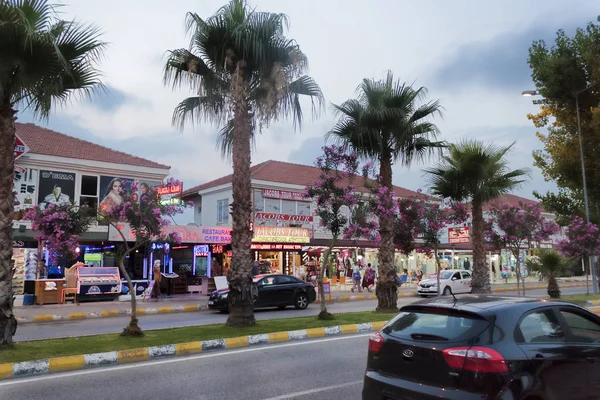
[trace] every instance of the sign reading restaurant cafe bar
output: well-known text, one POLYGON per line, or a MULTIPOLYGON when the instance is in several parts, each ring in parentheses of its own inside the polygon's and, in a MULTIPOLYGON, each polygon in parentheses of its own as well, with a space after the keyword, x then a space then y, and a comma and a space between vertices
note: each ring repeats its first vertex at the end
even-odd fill
MULTIPOLYGON (((163 228, 162 233, 166 234, 173 233, 177 233, 181 239, 181 243, 223 244, 227 244, 231 243, 231 228, 225 227, 201 227, 189 225, 171 225, 163 228)), ((119 223, 118 227, 128 241, 135 241, 135 231, 126 223, 119 223)), ((122 241, 122 238, 116 228, 111 225, 108 232, 108 241, 122 241)))

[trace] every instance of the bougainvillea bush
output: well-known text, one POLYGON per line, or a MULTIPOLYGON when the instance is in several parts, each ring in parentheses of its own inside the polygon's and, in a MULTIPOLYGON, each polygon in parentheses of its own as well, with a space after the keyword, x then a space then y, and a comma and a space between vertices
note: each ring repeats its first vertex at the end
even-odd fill
POLYGON ((49 204, 43 209, 38 206, 34 206, 25 213, 24 219, 32 222, 32 231, 37 231, 35 238, 43 243, 48 251, 52 261, 55 262, 62 257, 75 257, 76 251, 79 244, 79 239, 82 234, 86 232, 96 219, 96 210, 84 205, 79 206, 73 203, 66 203, 64 204, 49 204))
POLYGON ((323 288, 323 276, 330 258, 331 252, 338 239, 347 227, 349 221, 348 214, 358 203, 361 196, 357 193, 356 188, 353 184, 358 170, 358 155, 347 152, 342 146, 324 146, 322 155, 316 159, 315 166, 320 170, 319 179, 306 187, 305 196, 315 203, 315 215, 319 217, 319 224, 332 234, 332 238, 322 259, 318 282, 320 295, 321 311, 319 315, 319 319, 330 319, 334 317, 327 312, 325 296, 323 288))
MULTIPOLYGON (((549 239, 560 230, 559 226, 553 221, 546 219, 542 214, 542 210, 539 204, 520 202, 516 205, 512 205, 507 203, 492 203, 490 206, 489 215, 484 232, 486 240, 497 247, 509 249, 516 260, 515 269, 517 280, 517 293, 521 294, 520 288, 521 278, 521 270, 520 251, 529 246, 534 242, 538 243, 549 239)), ((525 295, 525 286, 523 283, 522 290, 522 294, 525 295)))
POLYGON ((145 192, 138 197, 137 192, 137 182, 132 183, 131 190, 122 194, 122 202, 105 209, 101 213, 102 220, 117 230, 123 241, 122 247, 123 251, 118 252, 118 261, 120 270, 127 282, 131 296, 131 304, 132 310, 130 324, 124 329, 122 336, 143 336, 143 333, 139 327, 136 310, 136 296, 133 284, 124 264, 125 259, 134 251, 152 242, 157 243, 167 243, 171 245, 180 243, 180 237, 175 233, 165 233, 164 228, 171 225, 174 216, 183 213, 187 203, 174 204, 169 202, 162 202, 160 194, 161 188, 182 185, 181 181, 171 178, 161 184, 153 187, 146 188, 145 192), (128 233, 127 229, 133 234, 133 240, 128 233))
MULTIPOLYGON (((559 252, 568 257, 579 259, 583 259, 586 266, 586 281, 589 274, 590 261, 588 256, 600 254, 600 228, 595 224, 586 221, 580 217, 573 217, 567 227, 566 232, 566 238, 558 242, 557 248, 559 252)), ((600 281, 600 275, 596 269, 596 276, 600 281)))

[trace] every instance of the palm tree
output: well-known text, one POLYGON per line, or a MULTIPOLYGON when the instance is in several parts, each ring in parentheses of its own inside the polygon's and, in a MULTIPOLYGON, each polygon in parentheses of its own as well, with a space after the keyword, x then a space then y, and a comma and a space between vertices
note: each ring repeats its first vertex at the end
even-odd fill
POLYGON ((548 282, 547 291, 549 296, 556 299, 560 297, 561 292, 557 281, 556 280, 556 275, 568 268, 573 264, 573 260, 565 257, 553 250, 541 250, 537 258, 531 259, 526 261, 526 264, 529 270, 533 271, 537 271, 543 276, 548 278, 548 282))
POLYGON ((233 168, 233 201, 231 205, 232 223, 232 256, 231 269, 228 278, 230 289, 229 299, 230 313, 227 324, 231 326, 254 325, 253 302, 257 292, 251 278, 252 257, 250 246, 253 233, 249 230, 252 210, 250 165, 251 161, 251 144, 255 136, 255 128, 264 126, 281 117, 293 116, 294 127, 301 127, 303 116, 300 100, 302 95, 311 97, 314 112, 321 105, 323 97, 319 87, 312 78, 303 75, 308 66, 307 59, 296 42, 285 37, 284 32, 288 24, 287 15, 256 11, 250 8, 245 0, 232 0, 205 21, 195 13, 187 13, 187 31, 191 36, 190 48, 169 51, 164 73, 164 83, 175 88, 184 85, 190 85, 195 95, 184 100, 176 107, 173 116, 173 123, 182 129, 188 122, 210 121, 221 126, 220 143, 224 155, 231 155, 233 168))
POLYGON ((522 177, 527 176, 527 171, 523 169, 510 170, 505 156, 513 146, 501 147, 475 140, 463 140, 456 144, 450 145, 447 154, 443 156, 436 167, 424 170, 428 176, 433 194, 457 201, 471 201, 472 213, 473 276, 472 281, 472 293, 490 293, 490 279, 485 257, 485 250, 483 205, 516 188, 523 182, 522 177))
POLYGON ((100 39, 100 32, 96 27, 59 19, 54 7, 45 0, 1 0, 0 5, 0 347, 10 347, 16 324, 12 310, 13 295, 12 290, 12 223, 13 205, 12 201, 16 114, 19 106, 29 109, 38 117, 47 118, 55 102, 63 103, 75 92, 89 95, 96 89, 101 88, 100 75, 96 67, 106 45, 100 39))
MULTIPOLYGON (((435 116, 441 116, 441 107, 438 101, 419 104, 425 97, 428 91, 423 87, 416 89, 409 85, 394 80, 393 74, 389 72, 384 80, 364 79, 357 89, 358 98, 348 100, 340 105, 332 105, 340 119, 328 135, 329 138, 354 150, 364 159, 377 159, 379 163, 380 184, 392 191, 392 163, 399 161, 408 167, 415 161, 420 161, 435 150, 443 147, 444 143, 432 141, 438 134, 438 127, 429 120, 435 116)), ((377 310, 397 310, 397 304, 394 260, 394 217, 381 216, 379 221, 381 241, 378 255, 379 275, 376 290, 378 301, 377 310)))

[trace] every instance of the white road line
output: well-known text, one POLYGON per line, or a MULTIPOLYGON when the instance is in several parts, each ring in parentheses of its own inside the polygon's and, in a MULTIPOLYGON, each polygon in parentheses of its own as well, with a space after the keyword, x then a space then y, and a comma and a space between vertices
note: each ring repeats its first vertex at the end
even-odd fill
POLYGON ((363 383, 363 380, 356 381, 335 385, 303 391, 299 392, 291 393, 275 397, 273 397, 263 400, 281 400, 292 399, 296 397, 313 394, 330 390, 339 389, 350 386, 361 384, 363 383))
POLYGON ((202 354, 191 356, 184 356, 159 360, 155 360, 129 364, 117 365, 63 373, 54 373, 13 380, 0 381, 0 387, 38 382, 85 375, 95 374, 148 366, 153 366, 209 358, 218 357, 258 351, 265 351, 288 347, 300 346, 339 340, 350 340, 369 336, 373 333, 367 333, 365 334, 358 334, 350 336, 342 336, 320 339, 306 340, 280 344, 267 344, 263 346, 246 348, 235 350, 229 350, 225 349, 207 354, 202 354))

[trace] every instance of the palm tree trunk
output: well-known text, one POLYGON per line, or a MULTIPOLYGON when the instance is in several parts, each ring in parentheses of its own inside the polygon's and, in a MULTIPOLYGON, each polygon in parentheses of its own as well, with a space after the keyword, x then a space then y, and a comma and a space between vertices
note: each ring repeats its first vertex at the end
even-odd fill
POLYGON ((232 79, 232 88, 234 108, 234 128, 232 152, 233 175, 232 179, 233 201, 231 206, 232 224, 232 251, 231 268, 228 276, 229 290, 229 309, 230 313, 227 322, 227 326, 247 326, 256 324, 253 312, 254 301, 258 294, 257 289, 252 279, 251 272, 252 257, 251 246, 252 234, 250 230, 252 207, 251 170, 251 127, 244 80, 242 74, 243 65, 238 63, 235 79, 232 79))
POLYGON ((131 317, 129 325, 125 328, 121 335, 122 336, 128 336, 141 337, 145 335, 139 326, 137 315, 137 304, 136 293, 133 286, 130 276, 126 269, 124 265, 124 261, 129 253, 131 251, 127 251, 124 256, 119 258, 119 266, 122 276, 124 276, 127 282, 131 299, 131 317))
POLYGON ((440 280, 441 264, 439 260, 438 253, 438 249, 436 246, 434 249, 434 253, 436 265, 436 269, 437 275, 436 279, 437 283, 437 296, 440 296, 441 294, 440 280))
POLYGON ((517 284, 517 295, 520 296, 521 292, 520 287, 521 289, 520 280, 521 278, 520 269, 519 250, 517 249, 518 250, 513 250, 512 253, 513 257, 515 257, 515 272, 517 284))
POLYGON ((325 273, 325 268, 329 265, 329 261, 331 253, 335 243, 335 238, 334 238, 325 252, 321 266, 318 283, 319 288, 320 302, 320 312, 317 319, 329 320, 327 319, 332 319, 332 315, 327 311, 326 297, 324 291, 324 287, 323 280, 325 273))
POLYGON ((482 204, 480 201, 472 200, 472 228, 473 232, 472 236, 473 252, 473 265, 472 288, 472 293, 491 293, 489 271, 486 264, 484 234, 484 224, 482 204))
POLYGON ((17 330, 17 322, 13 312, 13 297, 12 282, 13 274, 12 245, 13 241, 12 218, 14 208, 13 189, 15 134, 15 112, 10 105, 0 106, 0 161, 0 207, 0 348, 11 348, 13 342, 12 338, 17 330))
MULTIPOLYGON (((379 219, 380 231, 380 246, 378 254, 379 275, 376 288, 376 294, 378 302, 376 311, 397 311, 397 286, 395 280, 395 269, 393 264, 395 247, 393 240, 393 217, 381 215, 379 219)), ((392 190, 392 167, 391 156, 388 151, 384 151, 380 158, 380 173, 382 185, 392 190)))

